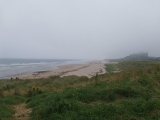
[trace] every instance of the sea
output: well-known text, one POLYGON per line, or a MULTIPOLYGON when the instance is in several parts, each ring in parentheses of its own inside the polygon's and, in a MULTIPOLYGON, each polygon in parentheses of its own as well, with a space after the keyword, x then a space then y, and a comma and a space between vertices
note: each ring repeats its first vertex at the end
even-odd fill
POLYGON ((18 75, 22 74, 26 74, 36 72, 43 71, 47 71, 55 69, 57 69, 59 65, 60 66, 68 64, 75 64, 84 63, 84 61, 82 60, 65 59, 21 59, 5 58, 0 58, 0 79, 4 79, 9 77, 18 75))

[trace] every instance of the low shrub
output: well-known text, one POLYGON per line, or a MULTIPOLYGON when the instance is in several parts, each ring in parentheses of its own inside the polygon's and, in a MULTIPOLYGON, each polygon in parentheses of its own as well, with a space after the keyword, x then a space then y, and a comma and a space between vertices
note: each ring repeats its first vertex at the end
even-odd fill
POLYGON ((42 92, 39 88, 38 86, 32 86, 32 88, 28 91, 27 96, 30 97, 34 96, 38 94, 41 94, 42 92))

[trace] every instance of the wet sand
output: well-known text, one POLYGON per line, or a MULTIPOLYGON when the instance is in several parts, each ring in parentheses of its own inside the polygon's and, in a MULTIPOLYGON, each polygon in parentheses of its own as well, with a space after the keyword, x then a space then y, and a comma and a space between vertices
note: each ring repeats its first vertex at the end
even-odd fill
POLYGON ((105 61, 93 61, 91 62, 90 62, 86 64, 72 64, 60 66, 59 65, 58 69, 56 69, 48 71, 40 71, 28 74, 24 74, 11 77, 14 79, 16 78, 16 77, 20 79, 34 79, 47 78, 51 76, 58 76, 62 77, 71 75, 82 76, 87 76, 88 78, 92 78, 91 77, 96 75, 96 73, 101 74, 105 74, 106 72, 105 68, 105 64, 109 62, 105 61))

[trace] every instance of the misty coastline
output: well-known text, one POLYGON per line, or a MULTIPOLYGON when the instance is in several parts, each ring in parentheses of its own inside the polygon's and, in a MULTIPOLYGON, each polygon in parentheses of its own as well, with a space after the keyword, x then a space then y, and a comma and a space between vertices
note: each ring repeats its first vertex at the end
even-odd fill
MULTIPOLYGON (((12 76, 12 79, 38 79, 45 78, 45 79, 52 76, 57 76, 61 77, 73 75, 76 76, 85 76, 89 78, 93 77, 94 76, 98 73, 99 75, 101 74, 105 74, 106 72, 105 68, 105 64, 109 62, 103 60, 99 60, 97 61, 91 61, 75 63, 75 62, 65 64, 59 66, 58 65, 56 69, 54 69, 46 71, 39 71, 33 72, 12 76)), ((11 77, 7 78, 10 79, 10 78, 11 77)))
POLYGON ((58 69, 58 67, 63 65, 72 64, 84 63, 86 61, 82 60, 73 60, 57 59, 52 59, 54 60, 48 59, 8 59, 4 58, 6 59, 0 59, 0 79, 11 79, 9 78, 14 77, 25 74, 38 73, 46 72, 51 70, 58 69))

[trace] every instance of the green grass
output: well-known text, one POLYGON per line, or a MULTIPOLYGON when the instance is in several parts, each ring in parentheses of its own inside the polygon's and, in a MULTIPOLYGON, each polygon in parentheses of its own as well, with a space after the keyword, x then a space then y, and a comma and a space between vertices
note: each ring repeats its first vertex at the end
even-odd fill
POLYGON ((133 70, 145 70, 151 68, 160 64, 159 62, 147 61, 122 61, 124 62, 120 62, 118 65, 118 69, 119 68, 124 71, 129 71, 129 72, 133 70))
MULTIPOLYGON (((81 76, 83 77, 72 76, 62 77, 64 78, 54 77, 54 76, 46 79, 30 80, 0 80, 0 120, 2 119, 6 120, 7 119, 12 119, 12 117, 14 113, 13 106, 20 103, 30 101, 30 98, 40 94, 40 96, 43 92, 45 95, 46 91, 48 96, 49 95, 48 92, 59 91, 68 86, 81 86, 81 84, 85 83, 85 84, 89 82, 89 80, 87 77, 81 76), (32 87, 34 86, 38 87, 38 90, 33 90, 32 87)), ((36 102, 38 103, 37 100, 36 102)))
MULTIPOLYGON (((76 119, 83 120, 83 119, 90 120, 109 119, 107 120, 122 119, 149 119, 147 120, 155 119, 159 120, 160 116, 160 91, 159 82, 160 84, 159 74, 160 74, 158 65, 157 63, 156 68, 154 63, 154 65, 147 66, 143 68, 141 67, 134 68, 134 70, 131 70, 126 73, 124 71, 116 74, 112 74, 108 77, 117 77, 117 80, 111 81, 113 82, 107 81, 101 81, 97 84, 93 83, 85 86, 73 87, 69 87, 57 93, 45 93, 43 97, 43 95, 34 96, 36 97, 30 99, 29 106, 33 108, 33 111, 31 115, 32 119, 46 120, 59 119, 67 119, 72 120, 76 119), (123 74, 120 81, 118 76, 116 75, 123 74), (144 73, 137 73, 140 69, 144 73), (148 70, 153 70, 149 75, 148 70), (134 77, 132 76, 137 75, 134 77), (38 103, 38 105, 35 104, 38 103), (127 73, 127 78, 126 76, 127 73)), ((126 63, 129 67, 133 65, 131 61, 131 63, 126 63)), ((120 66, 125 63, 119 63, 120 66)), ((143 66, 143 62, 139 62, 143 66)), ((126 65, 124 69, 127 69, 126 65)), ((104 75, 100 77, 106 77, 104 75)), ((123 70, 123 67, 120 68, 123 70)))
POLYGON ((113 73, 113 72, 118 70, 117 65, 118 64, 113 63, 115 64, 108 64, 104 65, 107 67, 105 68, 108 73, 113 73))
POLYGON ((99 75, 97 83, 95 83, 95 78, 88 79, 87 77, 83 77, 71 76, 61 78, 57 77, 51 77, 47 79, 31 80, 10 80, 0 81, 0 107, 0 119, 10 119, 14 112, 12 106, 21 102, 26 102, 31 109, 32 107, 31 119, 36 120, 59 120, 63 119, 68 120, 113 120, 117 119, 126 120, 158 120, 160 117, 160 63, 156 62, 144 61, 130 61, 128 62, 121 62, 117 64, 112 64, 106 65, 106 69, 110 73, 102 75, 99 75), (34 91, 32 86, 37 86, 39 91, 34 91), (118 68, 120 72, 116 73, 112 73, 118 68), (15 95, 15 90, 19 89, 18 90, 19 95, 15 95), (33 94, 29 95, 29 91, 33 91, 33 94), (6 85, 6 83, 9 87, 9 91, 6 85))
POLYGON ((8 119, 6 120, 12 119, 12 115, 14 114, 13 107, 13 105, 15 105, 19 103, 24 102, 26 98, 23 96, 9 96, 1 98, 0 99, 0 120, 3 119, 1 120, 6 119, 8 119))
POLYGON ((46 120, 57 119, 70 119, 72 120, 77 119, 81 120, 82 119, 122 119, 120 118, 127 119, 158 119, 160 116, 159 112, 160 108, 159 91, 155 90, 154 88, 148 91, 148 87, 140 84, 137 82, 123 81, 119 84, 115 82, 110 83, 106 82, 100 82, 100 83, 96 85, 94 84, 88 85, 84 87, 72 88, 67 88, 62 91, 58 93, 47 93, 40 95, 38 95, 30 99, 29 106, 33 108, 32 117, 32 119, 46 120))

